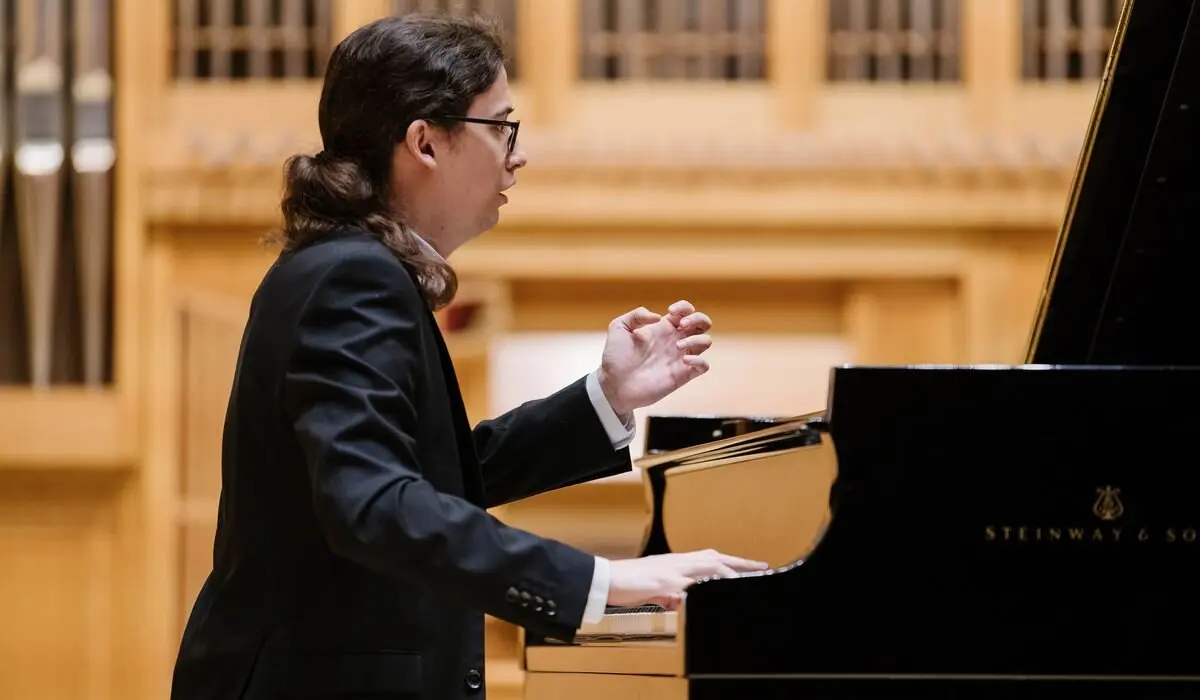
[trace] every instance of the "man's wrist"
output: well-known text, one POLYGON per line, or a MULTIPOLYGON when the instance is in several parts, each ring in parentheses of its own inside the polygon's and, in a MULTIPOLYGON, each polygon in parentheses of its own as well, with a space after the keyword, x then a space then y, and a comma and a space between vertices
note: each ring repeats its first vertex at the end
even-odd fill
POLYGON ((582 620, 583 623, 593 624, 602 620, 606 609, 609 594, 611 577, 610 572, 610 561, 601 557, 595 557, 595 563, 592 580, 582 620))
POLYGON ((614 412, 623 422, 632 414, 633 410, 631 407, 624 406, 617 397, 615 388, 612 385, 612 378, 602 367, 597 370, 596 375, 599 386, 607 402, 614 412))
POLYGON ((597 370, 588 374, 585 381, 586 393, 605 432, 615 450, 623 449, 631 443, 635 433, 635 422, 632 415, 621 417, 614 412, 607 398, 601 389, 599 383, 597 370))

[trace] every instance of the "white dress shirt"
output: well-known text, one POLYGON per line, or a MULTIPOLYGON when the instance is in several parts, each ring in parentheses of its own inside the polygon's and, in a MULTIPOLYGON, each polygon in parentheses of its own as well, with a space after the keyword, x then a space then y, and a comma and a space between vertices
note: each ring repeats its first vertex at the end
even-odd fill
MULTIPOLYGON (((621 418, 617 415, 605 397, 598 381, 597 371, 592 371, 585 380, 586 390, 599 419, 615 450, 623 449, 631 443, 635 432, 635 420, 632 414, 621 418)), ((583 623, 594 623, 602 620, 606 607, 610 584, 610 563, 606 558, 596 557, 592 581, 583 617, 583 623)), ((441 255, 426 241, 418 235, 417 240, 424 250, 431 255, 443 260, 441 255)))

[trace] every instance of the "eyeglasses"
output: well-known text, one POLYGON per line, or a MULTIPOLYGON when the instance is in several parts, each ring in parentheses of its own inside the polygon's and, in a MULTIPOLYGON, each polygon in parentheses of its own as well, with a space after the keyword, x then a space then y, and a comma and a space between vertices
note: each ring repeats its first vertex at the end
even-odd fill
POLYGON ((507 149, 510 154, 514 151, 517 139, 520 121, 513 121, 483 118, 460 116, 444 116, 442 119, 467 123, 474 123, 501 127, 505 127, 509 129, 507 149))

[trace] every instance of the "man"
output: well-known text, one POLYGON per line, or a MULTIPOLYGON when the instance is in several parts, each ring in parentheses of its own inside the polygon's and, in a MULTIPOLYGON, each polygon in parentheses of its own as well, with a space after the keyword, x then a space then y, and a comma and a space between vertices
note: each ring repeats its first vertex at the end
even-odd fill
POLYGON ((452 364, 432 313, 453 297, 457 279, 445 258, 494 224, 526 156, 520 151, 500 45, 495 30, 478 20, 410 16, 380 20, 354 32, 335 49, 328 66, 318 114, 324 151, 290 160, 283 203, 282 253, 254 296, 236 370, 224 431, 223 481, 213 567, 189 619, 177 661, 172 696, 178 700, 296 697, 479 697, 483 687, 483 612, 565 640, 585 621, 602 617, 605 605, 676 604, 694 579, 763 568, 763 564, 707 551, 611 562, 497 522, 485 509, 544 491, 627 471, 633 409, 652 404, 707 370, 710 318, 681 301, 661 315, 639 308, 612 322, 598 370, 554 394, 474 427, 468 425, 452 364))

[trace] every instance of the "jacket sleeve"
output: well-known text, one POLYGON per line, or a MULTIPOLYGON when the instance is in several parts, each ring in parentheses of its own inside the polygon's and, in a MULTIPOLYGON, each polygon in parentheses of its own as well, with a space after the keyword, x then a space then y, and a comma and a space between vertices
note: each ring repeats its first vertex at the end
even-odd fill
POLYGON ((316 516, 332 551, 365 567, 423 584, 432 593, 549 636, 570 640, 581 622, 593 573, 594 557, 572 547, 506 526, 473 503, 435 490, 417 465, 414 435, 421 392, 427 389, 421 374, 419 320, 426 310, 410 277, 396 261, 374 251, 348 252, 328 269, 311 294, 300 319, 284 381, 282 400, 306 461, 316 516))
POLYGON ((585 378, 581 378, 563 389, 545 398, 528 402, 494 419, 479 421, 473 433, 482 473, 488 507, 493 507, 555 489, 630 471, 632 467, 629 447, 616 449, 604 428, 586 391, 585 378))

